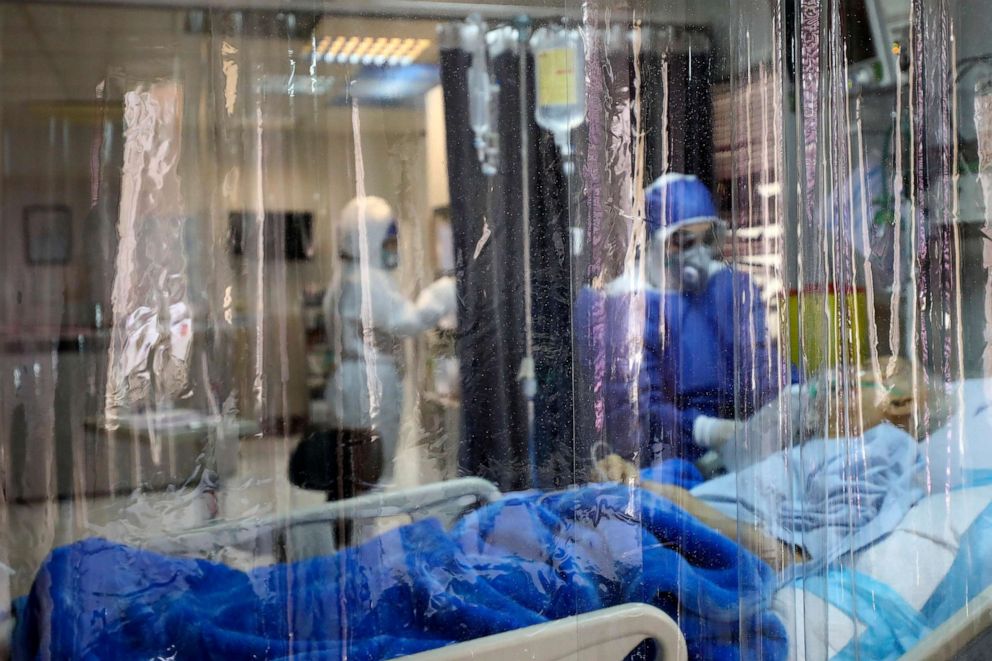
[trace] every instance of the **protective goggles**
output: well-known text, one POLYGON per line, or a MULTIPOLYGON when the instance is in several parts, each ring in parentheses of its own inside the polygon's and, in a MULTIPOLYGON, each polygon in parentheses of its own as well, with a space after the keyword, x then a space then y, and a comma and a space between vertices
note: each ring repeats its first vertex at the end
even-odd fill
POLYGON ((711 226, 704 231, 693 231, 686 229, 677 230, 669 235, 667 239, 667 244, 670 249, 681 251, 686 251, 698 245, 712 247, 717 244, 719 237, 716 227, 711 226))

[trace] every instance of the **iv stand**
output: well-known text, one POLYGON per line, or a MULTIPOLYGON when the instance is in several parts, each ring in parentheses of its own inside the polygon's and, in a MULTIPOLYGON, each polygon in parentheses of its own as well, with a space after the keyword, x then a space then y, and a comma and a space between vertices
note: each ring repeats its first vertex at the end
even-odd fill
POLYGON ((530 142, 528 102, 528 73, 527 60, 528 46, 531 28, 530 19, 525 15, 521 15, 515 21, 518 33, 518 73, 520 82, 519 103, 521 146, 521 157, 520 161, 522 210, 521 208, 524 259, 523 263, 525 331, 525 355, 521 362, 518 379, 522 384, 523 393, 526 399, 527 419, 528 458, 532 486, 537 486, 537 453, 535 433, 535 399, 537 387, 534 357, 532 289, 530 233, 530 191, 529 180, 530 174, 529 159, 530 142))

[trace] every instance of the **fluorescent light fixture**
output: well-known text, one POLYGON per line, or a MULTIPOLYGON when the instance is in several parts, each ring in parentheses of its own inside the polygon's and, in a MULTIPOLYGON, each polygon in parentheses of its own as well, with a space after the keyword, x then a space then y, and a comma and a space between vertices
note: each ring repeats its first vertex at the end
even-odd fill
POLYGON ((314 50, 317 57, 321 59, 331 46, 331 37, 325 35, 321 40, 316 46, 314 50))
POLYGON ((330 63, 342 64, 346 63, 379 66, 404 66, 416 62, 433 43, 431 39, 392 37, 385 36, 373 37, 346 36, 342 35, 334 36, 327 35, 322 37, 313 47, 312 54, 315 59, 330 63))

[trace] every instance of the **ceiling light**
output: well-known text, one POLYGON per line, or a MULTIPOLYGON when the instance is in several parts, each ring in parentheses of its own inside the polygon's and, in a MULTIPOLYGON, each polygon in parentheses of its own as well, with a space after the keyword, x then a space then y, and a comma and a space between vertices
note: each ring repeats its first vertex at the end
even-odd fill
POLYGON ((433 44, 432 40, 425 38, 410 38, 379 36, 339 36, 325 35, 313 47, 311 53, 317 59, 325 62, 342 64, 346 63, 381 66, 409 65, 416 61, 433 44))
POLYGON ((325 40, 331 43, 326 50, 318 50, 317 54, 319 58, 325 59, 327 61, 333 61, 341 51, 345 45, 346 41, 344 37, 339 36, 330 42, 330 37, 325 37, 325 40))
POLYGON ((331 39, 329 36, 325 36, 316 47, 316 53, 319 58, 323 57, 325 53, 331 44, 331 39))

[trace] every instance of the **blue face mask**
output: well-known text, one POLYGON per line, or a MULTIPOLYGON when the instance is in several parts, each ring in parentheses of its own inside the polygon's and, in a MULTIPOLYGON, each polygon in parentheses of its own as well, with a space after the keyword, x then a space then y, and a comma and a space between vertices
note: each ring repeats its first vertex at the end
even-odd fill
POLYGON ((399 259, 398 252, 398 232, 396 223, 394 221, 388 229, 384 240, 382 244, 381 262, 384 268, 388 270, 392 270, 397 268, 399 259))

